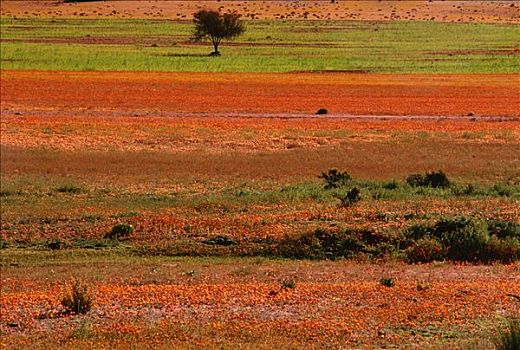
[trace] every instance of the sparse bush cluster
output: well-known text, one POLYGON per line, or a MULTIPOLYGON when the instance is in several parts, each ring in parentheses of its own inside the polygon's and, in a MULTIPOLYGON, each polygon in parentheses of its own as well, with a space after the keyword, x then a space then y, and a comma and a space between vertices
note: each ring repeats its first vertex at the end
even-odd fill
POLYGON ((324 189, 332 189, 342 187, 349 184, 352 180, 352 176, 346 172, 342 172, 335 168, 333 168, 328 170, 328 172, 322 172, 319 178, 322 178, 324 182, 324 189))
POLYGON ((410 263, 427 262, 445 259, 455 261, 478 262, 488 262, 499 261, 505 263, 513 262, 520 257, 520 226, 512 222, 499 221, 495 220, 489 221, 473 218, 459 217, 442 219, 432 225, 414 225, 405 231, 405 246, 407 246, 407 258, 410 263))
POLYGON ((513 318, 508 321, 508 329, 500 333, 494 340, 494 344, 497 350, 516 350, 520 349, 520 318, 513 318))
POLYGON ((62 300, 61 303, 64 308, 64 313, 71 314, 71 313, 78 314, 84 314, 90 311, 93 302, 93 298, 92 291, 86 283, 76 279, 73 280, 69 290, 62 300))
POLYGON ((322 172, 318 177, 323 180, 323 188, 327 191, 322 195, 339 199, 341 207, 348 207, 363 199, 400 199, 411 196, 436 196, 444 198, 454 196, 494 196, 520 198, 520 188, 517 184, 511 183, 498 183, 491 186, 477 186, 473 184, 457 184, 449 180, 447 175, 441 170, 429 172, 422 174, 413 174, 408 176, 403 183, 393 180, 381 182, 355 179, 347 172, 332 168, 326 172, 322 172))
POLYGON ((407 177, 406 181, 410 186, 415 187, 422 187, 443 188, 447 188, 451 185, 446 174, 440 170, 438 171, 428 172, 424 175, 420 174, 413 174, 407 177))
POLYGON ((126 223, 118 223, 112 227, 112 229, 105 237, 105 238, 118 240, 128 238, 133 231, 134 231, 134 227, 130 224, 126 223))
POLYGON ((355 203, 361 200, 361 194, 360 190, 356 187, 353 187, 342 196, 338 196, 341 202, 341 206, 346 207, 350 206, 355 203))
POLYGON ((66 184, 56 188, 56 192, 60 193, 77 194, 81 193, 84 190, 81 187, 73 184, 66 184))
POLYGON ((389 256, 404 257, 408 262, 415 263, 448 260, 454 261, 488 263, 497 261, 505 263, 513 262, 520 258, 520 226, 512 222, 498 221, 487 221, 474 218, 444 218, 431 225, 416 225, 412 226, 399 235, 393 236, 364 229, 318 229, 295 236, 290 236, 280 241, 275 250, 277 255, 288 258, 305 259, 327 259, 350 258, 361 255, 371 258, 389 256))
POLYGON ((391 253, 396 242, 391 238, 386 235, 380 234, 371 230, 352 229, 336 230, 315 229, 317 230, 309 232, 296 236, 291 236, 287 237, 280 242, 276 249, 277 255, 288 258, 305 259, 328 259, 351 258, 359 254, 375 257, 391 253))

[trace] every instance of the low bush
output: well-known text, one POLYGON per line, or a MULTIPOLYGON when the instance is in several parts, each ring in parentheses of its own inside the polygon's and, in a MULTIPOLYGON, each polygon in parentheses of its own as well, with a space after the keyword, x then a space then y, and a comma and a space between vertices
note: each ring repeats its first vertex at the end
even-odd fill
POLYGON ((324 180, 324 189, 331 189, 338 188, 344 186, 348 184, 352 181, 352 176, 346 172, 342 172, 337 169, 333 168, 329 169, 327 173, 323 172, 318 176, 324 180))
POLYGON ((295 289, 296 287, 296 282, 292 279, 286 279, 281 282, 281 288, 284 289, 295 289))
POLYGON ((478 191, 476 187, 472 184, 468 184, 464 186, 452 186, 451 189, 454 195, 459 196, 472 196, 478 194, 478 191))
POLYGON ((128 238, 133 231, 134 231, 134 227, 131 225, 127 223, 118 223, 112 227, 112 229, 104 238, 119 240, 121 239, 128 238))
POLYGON ((492 191, 496 193, 497 195, 507 197, 511 197, 515 195, 516 193, 518 196, 518 189, 516 186, 505 183, 497 183, 499 184, 495 184, 492 188, 492 191))
POLYGON ((447 177, 445 173, 440 170, 438 171, 429 172, 423 175, 419 174, 413 174, 407 177, 406 181, 410 186, 415 187, 422 187, 443 188, 447 188, 450 186, 450 182, 447 177))
POLYGON ((488 223, 488 229, 491 234, 503 239, 508 237, 512 238, 516 238, 520 240, 520 225, 516 224, 515 222, 498 220, 490 220, 486 223, 488 223))
POLYGON ((434 236, 439 239, 447 249, 447 259, 455 261, 485 261, 489 258, 485 256, 486 248, 489 238, 486 222, 482 220, 461 218, 459 219, 445 219, 441 220, 435 225, 434 236))
POLYGON ((400 234, 381 233, 368 229, 340 229, 336 227, 325 229, 321 228, 295 236, 287 236, 269 249, 268 252, 280 257, 300 259, 327 259, 352 258, 358 256, 373 258, 400 257, 411 263, 423 263, 446 260, 462 262, 483 263, 499 262, 506 263, 517 261, 520 257, 520 239, 518 235, 518 225, 504 221, 488 221, 471 217, 460 217, 456 218, 443 218, 430 225, 424 224, 413 225, 400 234))
POLYGON ((495 220, 487 221, 475 218, 457 217, 459 218, 444 218, 432 225, 415 225, 406 230, 404 234, 405 238, 404 245, 407 249, 407 259, 412 262, 427 262, 444 258, 455 261, 478 262, 487 262, 498 261, 508 263, 517 260, 520 255, 520 239, 518 227, 516 223, 495 220), (439 243, 443 249, 439 251, 439 243))
POLYGON ((440 261, 445 259, 445 253, 443 245, 437 240, 432 238, 422 238, 412 244, 407 250, 406 255, 407 261, 411 263, 425 263, 433 261, 440 261))
POLYGON ((394 280, 391 278, 387 277, 383 277, 379 280, 379 284, 386 287, 390 288, 394 286, 395 284, 394 280))
POLYGON ((365 254, 371 256, 387 255, 389 245, 393 247, 394 243, 391 239, 386 236, 370 230, 356 229, 332 230, 317 229, 314 231, 308 232, 297 236, 287 237, 277 244, 276 251, 276 255, 287 258, 306 259, 328 259, 351 258, 358 254, 365 254))
POLYGON ((56 192, 60 193, 77 194, 81 193, 83 190, 82 188, 76 185, 70 184, 66 184, 68 185, 63 185, 56 188, 56 192))
POLYGON ((382 188, 390 190, 394 190, 399 188, 399 183, 397 181, 393 180, 391 181, 389 181, 382 184, 382 188))
POLYGON ((520 258, 520 241, 514 238, 508 237, 504 239, 500 239, 496 236, 491 236, 484 249, 481 259, 485 262, 495 261, 499 261, 503 263, 511 263, 515 261, 520 258))
POLYGON ((63 243, 61 240, 57 239, 48 241, 46 245, 48 249, 54 250, 58 250, 62 248, 63 247, 63 243))
POLYGON ((355 203, 361 200, 360 190, 356 187, 354 187, 348 191, 344 196, 340 196, 336 197, 339 198, 341 202, 341 206, 346 207, 350 206, 355 203))
POLYGON ((84 314, 90 311, 93 303, 93 298, 91 290, 86 283, 76 279, 71 282, 72 283, 67 293, 61 301, 61 303, 64 308, 64 313, 84 314))
POLYGON ((500 334, 494 339, 494 343, 496 350, 516 350, 520 349, 520 318, 509 320, 508 324, 508 328, 500 334))

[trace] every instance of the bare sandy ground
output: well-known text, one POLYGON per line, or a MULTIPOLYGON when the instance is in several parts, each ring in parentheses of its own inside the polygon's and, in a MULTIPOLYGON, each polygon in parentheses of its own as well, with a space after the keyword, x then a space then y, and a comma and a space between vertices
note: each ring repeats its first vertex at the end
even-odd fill
POLYGON ((463 22, 520 23, 520 5, 515 1, 387 1, 348 1, 340 0, 324 1, 320 0, 308 1, 248 1, 222 1, 218 0, 202 1, 187 0, 173 1, 95 1, 83 3, 66 3, 56 1, 1 1, 1 16, 36 17, 127 18, 169 19, 176 20, 190 20, 193 13, 199 9, 205 8, 218 9, 222 11, 236 11, 248 19, 296 19, 319 20, 365 20, 374 21, 407 20, 463 22))

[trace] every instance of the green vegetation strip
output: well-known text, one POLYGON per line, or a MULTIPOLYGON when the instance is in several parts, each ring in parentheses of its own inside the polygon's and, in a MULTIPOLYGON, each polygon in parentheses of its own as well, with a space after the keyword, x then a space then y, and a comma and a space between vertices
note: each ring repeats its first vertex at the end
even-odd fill
POLYGON ((138 20, 45 19, 24 19, 2 18, 0 23, 2 40, 1 51, 1 69, 156 71, 233 72, 353 71, 396 73, 520 73, 520 59, 517 50, 520 25, 422 22, 366 22, 262 21, 248 22, 246 33, 232 43, 224 42, 221 48, 222 57, 207 57, 211 49, 209 44, 200 45, 190 42, 192 24, 188 22, 138 20))

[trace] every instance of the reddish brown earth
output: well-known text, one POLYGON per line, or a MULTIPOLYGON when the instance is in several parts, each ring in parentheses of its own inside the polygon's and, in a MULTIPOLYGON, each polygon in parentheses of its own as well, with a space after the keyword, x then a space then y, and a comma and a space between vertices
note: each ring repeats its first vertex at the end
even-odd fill
POLYGON ((284 74, 214 73, 108 72, 11 71, 2 71, 1 78, 2 89, 1 96, 3 113, 35 112, 39 111, 76 113, 80 111, 89 114, 101 112, 116 115, 145 115, 220 114, 229 115, 252 114, 313 114, 319 108, 326 108, 334 115, 350 114, 355 115, 488 116, 520 116, 520 92, 519 88, 520 74, 425 75, 415 74, 399 75, 393 74, 311 73, 284 74))
POLYGON ((330 1, 317 0, 307 1, 289 1, 285 0, 271 1, 197 1, 193 0, 165 1, 158 1, 97 1, 82 3, 64 3, 60 1, 2 1, 2 16, 31 17, 74 17, 101 18, 105 17, 116 18, 165 18, 181 20, 188 20, 195 11, 202 8, 219 9, 223 11, 236 11, 248 19, 299 19, 322 20, 416 20, 467 22, 520 22, 519 4, 514 1, 414 1, 346 1, 342 0, 330 1))

